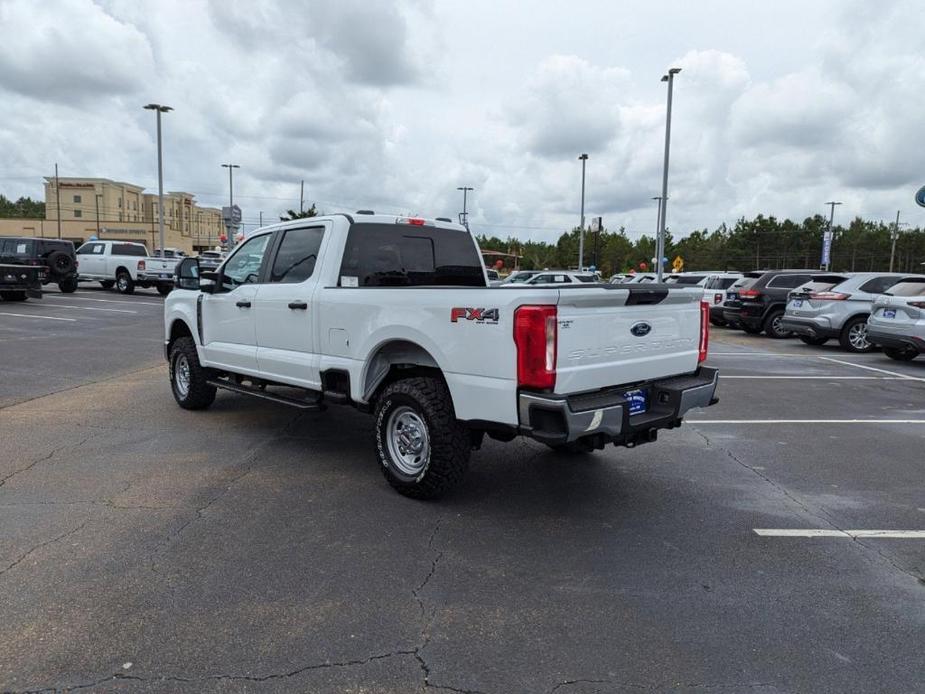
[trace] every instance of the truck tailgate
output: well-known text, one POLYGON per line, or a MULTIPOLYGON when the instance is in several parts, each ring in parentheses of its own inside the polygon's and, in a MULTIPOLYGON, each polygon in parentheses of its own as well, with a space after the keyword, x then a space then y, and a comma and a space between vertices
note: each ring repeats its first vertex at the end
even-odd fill
POLYGON ((693 372, 698 366, 700 331, 700 306, 702 289, 644 285, 637 287, 622 287, 615 285, 577 290, 561 289, 557 312, 558 322, 556 393, 565 394, 577 393, 693 372))

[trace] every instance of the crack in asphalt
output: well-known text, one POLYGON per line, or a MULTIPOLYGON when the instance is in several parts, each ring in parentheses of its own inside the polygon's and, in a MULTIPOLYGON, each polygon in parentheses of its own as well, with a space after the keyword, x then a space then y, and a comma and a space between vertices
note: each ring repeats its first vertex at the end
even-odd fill
MULTIPOLYGON (((818 509, 813 509, 782 485, 752 466, 742 460, 729 449, 712 441, 709 437, 700 430, 692 426, 691 429, 703 439, 708 447, 718 449, 737 464, 751 472, 772 486, 784 496, 808 515, 827 525, 832 529, 842 532, 846 530, 838 524, 828 511, 822 508, 818 509)), ((856 537, 849 537, 853 542, 868 552, 878 555, 898 571, 914 579, 920 584, 925 583, 925 577, 919 575, 900 565, 891 557, 878 548, 868 544, 856 537)))
POLYGON ((42 548, 55 543, 72 535, 78 532, 86 526, 90 521, 89 515, 83 522, 76 527, 62 534, 38 544, 31 548, 10 564, 5 568, 0 571, 0 576, 2 576, 14 568, 36 551, 42 548))
POLYGON ((0 487, 4 486, 6 482, 15 476, 28 471, 32 469, 39 464, 50 460, 57 454, 63 450, 79 448, 96 434, 90 433, 76 443, 69 442, 56 447, 46 455, 32 461, 24 467, 15 470, 4 477, 0 478, 0 487))

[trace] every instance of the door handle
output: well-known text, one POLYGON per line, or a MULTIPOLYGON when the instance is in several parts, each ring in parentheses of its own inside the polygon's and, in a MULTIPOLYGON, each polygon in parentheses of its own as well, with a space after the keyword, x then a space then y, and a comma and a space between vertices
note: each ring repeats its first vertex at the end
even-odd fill
POLYGON ((308 304, 304 302, 291 302, 287 305, 289 309, 298 310, 307 310, 308 304))
POLYGON ((240 308, 250 308, 251 306, 251 301, 247 300, 241 300, 236 302, 236 306, 240 308))

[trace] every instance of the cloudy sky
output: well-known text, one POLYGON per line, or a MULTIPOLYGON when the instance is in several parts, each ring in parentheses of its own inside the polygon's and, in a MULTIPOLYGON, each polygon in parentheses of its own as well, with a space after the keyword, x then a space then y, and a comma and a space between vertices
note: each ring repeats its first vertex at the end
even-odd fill
POLYGON ((837 215, 892 219, 899 208, 907 221, 925 225, 925 212, 913 203, 914 189, 925 183, 925 22, 917 2, 743 0, 610 2, 539 0, 305 0, 151 0, 0 0, 0 193, 42 196, 42 178, 58 163, 62 175, 107 177, 156 188, 154 114, 140 107, 154 100, 175 107, 164 119, 165 187, 195 193, 203 204, 219 205, 227 199, 226 161, 237 163, 236 198, 249 222, 299 205, 299 181, 305 179, 306 198, 328 212, 370 208, 387 212, 454 216, 462 209, 458 185, 472 185, 471 220, 475 231, 548 240, 579 221, 580 152, 588 152, 587 215, 604 215, 607 227, 625 226, 632 236, 654 231, 664 143, 665 85, 658 80, 669 66, 682 67, 675 89, 668 223, 676 235, 760 213, 799 218, 823 211, 825 200, 844 201, 837 215))

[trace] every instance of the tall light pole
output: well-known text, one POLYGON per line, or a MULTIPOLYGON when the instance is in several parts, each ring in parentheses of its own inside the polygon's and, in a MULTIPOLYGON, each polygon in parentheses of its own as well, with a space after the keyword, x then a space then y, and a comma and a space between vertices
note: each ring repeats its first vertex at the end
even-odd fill
POLYGON ((159 245, 163 254, 165 247, 164 228, 163 193, 162 145, 161 128, 161 114, 173 110, 172 107, 153 103, 145 106, 144 109, 149 110, 154 110, 156 113, 157 135, 158 188, 159 245))
POLYGON ((580 204, 580 221, 579 244, 578 271, 581 272, 583 265, 583 247, 585 224, 585 198, 586 164, 589 156, 586 152, 577 157, 582 163, 581 201, 580 204))
POLYGON ((96 224, 97 238, 101 237, 100 236, 100 218, 99 201, 103 194, 95 193, 96 215, 96 224))
MULTIPOLYGON (((233 214, 233 169, 241 167, 239 165, 231 163, 223 163, 221 166, 228 169, 229 177, 229 214, 233 214)), ((233 222, 229 221, 227 229, 228 243, 229 248, 233 248, 235 245, 235 233, 236 231, 233 226, 233 222)))
POLYGON ((828 224, 828 228, 824 235, 823 246, 823 261, 824 269, 827 273, 831 268, 831 252, 834 236, 834 230, 833 223, 835 206, 843 204, 842 202, 832 201, 824 203, 830 206, 830 216, 828 224))
POLYGON ((467 201, 467 195, 469 191, 473 191, 475 189, 472 187, 464 186, 462 187, 457 187, 457 191, 458 190, 463 192, 463 210, 459 218, 462 225, 466 227, 467 231, 469 228, 468 222, 467 201))
POLYGON ((661 81, 668 82, 665 141, 662 192, 660 203, 660 226, 658 235, 656 260, 657 268, 657 281, 662 283, 663 275, 663 259, 665 252, 666 221, 668 190, 668 180, 670 139, 673 84, 674 76, 680 72, 681 68, 670 68, 667 74, 662 77, 661 81))
POLYGON ((656 233, 655 237, 656 243, 656 247, 655 252, 657 256, 658 253, 658 241, 661 228, 661 214, 662 210, 661 205, 662 196, 655 196, 650 199, 657 201, 657 212, 656 233))
MULTIPOLYGON (((894 227, 891 233, 891 242, 892 240, 890 260, 889 272, 893 272, 894 268, 894 262, 897 242, 900 234, 900 212, 898 209, 896 216, 896 220, 894 224, 894 227)), ((904 225, 907 223, 901 223, 904 225)))

